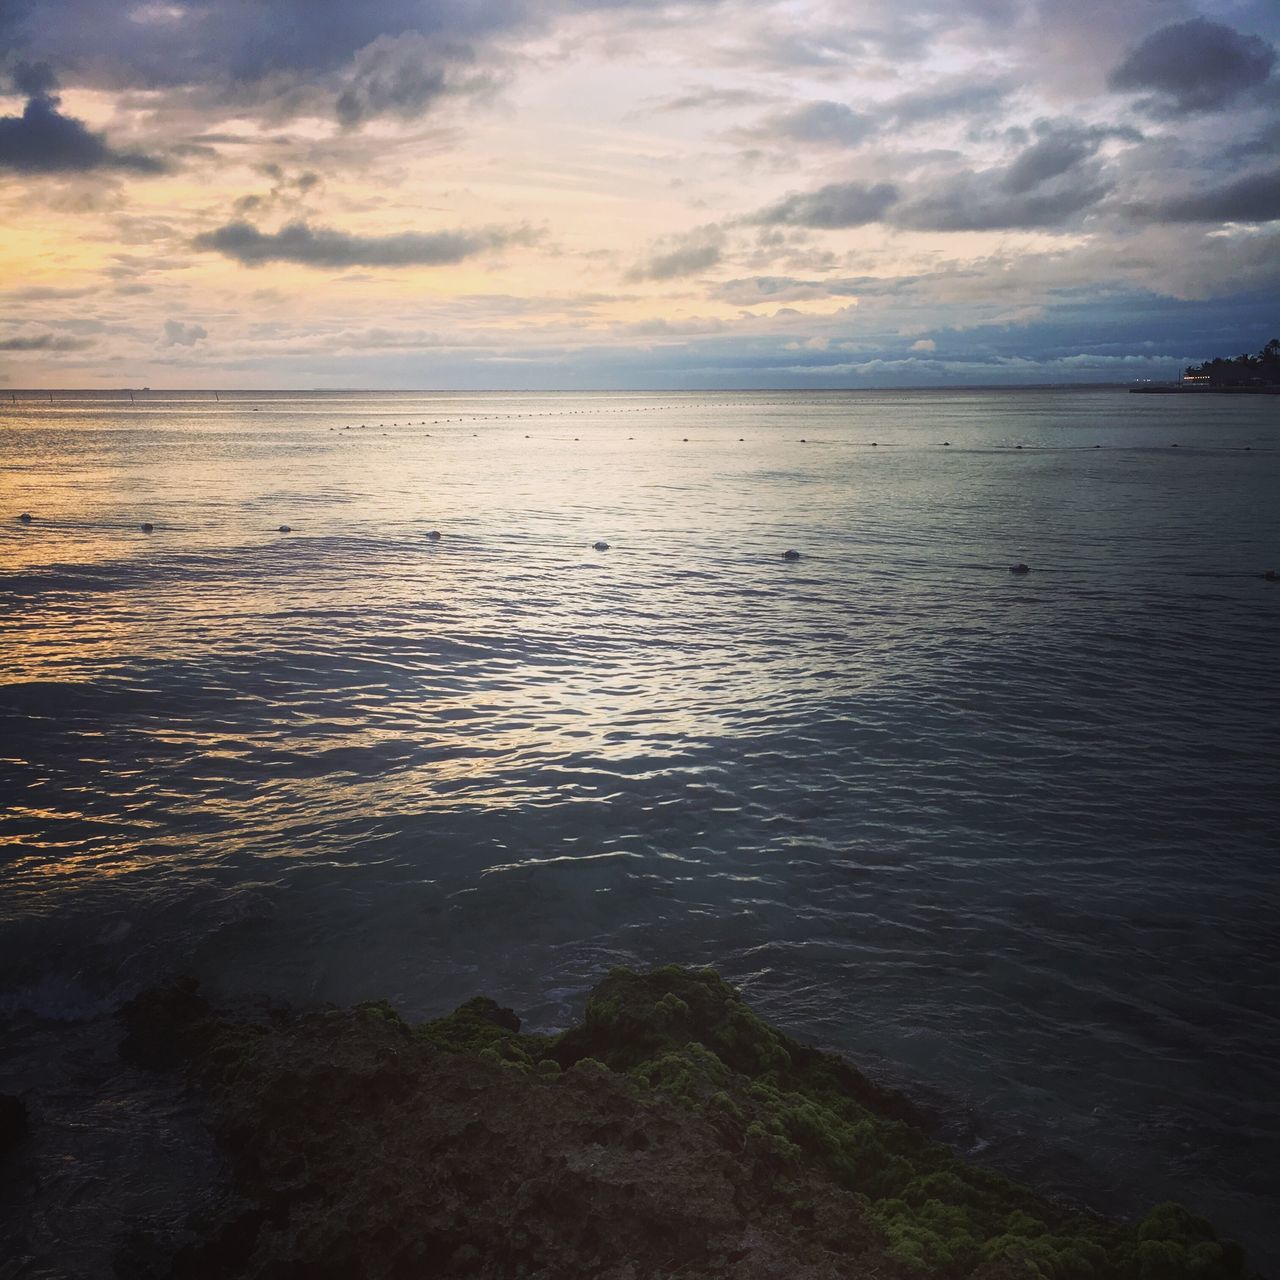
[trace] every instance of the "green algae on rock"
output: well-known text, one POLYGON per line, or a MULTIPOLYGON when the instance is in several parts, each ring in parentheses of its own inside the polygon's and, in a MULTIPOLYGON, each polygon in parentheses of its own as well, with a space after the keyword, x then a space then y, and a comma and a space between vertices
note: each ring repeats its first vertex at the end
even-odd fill
POLYGON ((877 1086, 839 1057, 801 1044, 760 1020, 715 972, 669 966, 644 975, 617 968, 592 991, 581 1024, 558 1036, 523 1033, 515 1013, 479 996, 443 1018, 412 1027, 384 1002, 255 1025, 215 1016, 192 989, 131 1005, 126 1044, 147 1046, 159 1066, 184 1052, 190 1077, 210 1092, 215 1126, 230 1160, 235 1191, 223 1209, 174 1251, 168 1275, 199 1278, 245 1277, 594 1277, 611 1280, 669 1277, 927 1280, 1240 1280, 1248 1275, 1241 1250, 1179 1206, 1161 1205, 1136 1227, 1115 1223, 1056 1204, 988 1170, 972 1167, 924 1133, 925 1118, 907 1098, 877 1086))

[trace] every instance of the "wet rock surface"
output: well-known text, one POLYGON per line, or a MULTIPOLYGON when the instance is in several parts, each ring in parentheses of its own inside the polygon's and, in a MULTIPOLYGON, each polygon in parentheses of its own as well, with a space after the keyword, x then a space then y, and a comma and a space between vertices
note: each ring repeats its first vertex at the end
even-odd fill
MULTIPOLYGON (((292 1015, 278 1009, 224 1014, 190 981, 149 992, 122 1007, 116 1087, 198 1116, 222 1153, 220 1168, 205 1160, 203 1184, 188 1178, 166 1199, 163 1171, 122 1216, 95 1210, 103 1247, 61 1251, 62 1267, 50 1265, 48 1204, 31 1197, 22 1265, 0 1276, 111 1275, 132 1280, 399 1280, 410 1277, 788 1280, 962 1280, 1240 1280, 1251 1275, 1238 1248, 1178 1206, 1160 1205, 1138 1226, 1116 1224, 1047 1200, 999 1175, 967 1164, 927 1135, 928 1119, 910 1100, 872 1082, 839 1057, 804 1046, 761 1021, 715 973, 669 967, 645 975, 616 969, 592 991, 581 1024, 558 1036, 526 1034, 515 1012, 479 996, 444 1018, 410 1026, 385 1002, 292 1015)), ((59 1149, 50 1145, 29 1173, 46 1178, 59 1149)))
POLYGON ((22 1099, 14 1095, 0 1094, 0 1159, 19 1146, 27 1136, 29 1128, 27 1108, 22 1099))

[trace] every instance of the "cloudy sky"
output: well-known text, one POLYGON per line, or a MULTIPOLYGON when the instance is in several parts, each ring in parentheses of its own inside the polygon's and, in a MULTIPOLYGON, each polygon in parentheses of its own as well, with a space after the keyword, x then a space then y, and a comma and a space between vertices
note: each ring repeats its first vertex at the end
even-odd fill
POLYGON ((1187 361, 1259 347, 1280 330, 1280 20, 1275 0, 897 0, 142 0, 0 0, 0 380, 9 387, 815 387, 1105 380, 1171 376, 1187 361))

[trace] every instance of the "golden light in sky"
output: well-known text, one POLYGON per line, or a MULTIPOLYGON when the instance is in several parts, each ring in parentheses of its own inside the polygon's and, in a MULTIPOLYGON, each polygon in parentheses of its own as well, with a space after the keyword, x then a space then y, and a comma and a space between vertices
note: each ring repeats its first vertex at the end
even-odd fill
POLYGON ((1117 6, 766 3, 506 4, 370 3, 354 14, 324 6, 218 0, 135 5, 58 0, 1 19, 8 51, 0 68, 0 276, 4 292, 0 369, 7 386, 835 385, 1094 379, 1164 373, 1205 349, 1228 307, 1244 333, 1262 332, 1276 277, 1280 176, 1265 140, 1275 132, 1275 12, 1259 9, 1195 13, 1152 3, 1117 6), (1194 304, 1169 320, 1169 298, 1194 304))

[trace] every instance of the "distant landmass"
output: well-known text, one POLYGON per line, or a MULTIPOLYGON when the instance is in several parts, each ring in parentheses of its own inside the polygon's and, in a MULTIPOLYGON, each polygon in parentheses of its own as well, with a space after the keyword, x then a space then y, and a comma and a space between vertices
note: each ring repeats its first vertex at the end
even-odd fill
POLYGON ((1220 357, 1186 368, 1180 383, 1153 383, 1132 387, 1132 392, 1159 394, 1198 392, 1280 394, 1280 339, 1273 338, 1256 354, 1243 353, 1233 358, 1220 357))

